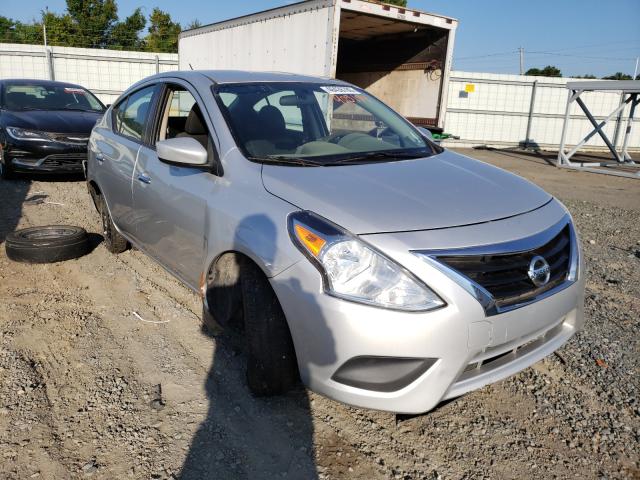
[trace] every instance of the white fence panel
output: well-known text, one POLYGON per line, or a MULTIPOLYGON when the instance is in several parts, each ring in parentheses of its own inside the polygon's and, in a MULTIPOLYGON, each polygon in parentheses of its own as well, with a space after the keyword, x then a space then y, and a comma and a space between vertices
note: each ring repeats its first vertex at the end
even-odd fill
MULTIPOLYGON (((460 140, 445 142, 449 145, 470 146, 480 145, 503 146, 523 145, 528 140, 529 144, 553 149, 559 146, 568 92, 565 86, 569 79, 453 71, 449 82, 445 131, 460 137, 460 140), (532 96, 534 81, 536 85, 535 101, 532 108, 532 96)), ((90 89, 105 103, 112 103, 120 93, 138 80, 158 72, 178 70, 178 54, 172 54, 61 47, 50 47, 48 55, 42 45, 0 44, 0 78, 48 78, 80 84, 90 89)), ((586 92, 582 97, 598 121, 603 119, 620 103, 620 94, 615 92, 586 92)), ((591 129, 591 125, 574 103, 567 135, 567 145, 576 145, 591 129)), ((631 150, 640 150, 640 119, 635 119, 629 143, 631 150)), ((230 45, 241 40, 246 45, 260 44, 260 35, 249 35, 247 39, 225 38, 230 45)), ((597 134, 586 145, 595 149, 604 148, 604 143, 597 134)), ((218 68, 229 68, 228 61, 236 66, 237 61, 223 56, 219 58, 218 68)), ((615 138, 616 122, 612 122, 604 129, 611 139, 615 138)), ((201 54, 212 55, 212 45, 204 45, 201 54)), ((252 58, 266 69, 270 60, 252 58)), ((626 123, 619 127, 620 144, 626 123)), ((322 64, 325 58, 324 54, 315 59, 322 64)), ((223 55, 226 50, 217 48, 217 55, 223 55)), ((322 11, 309 12, 310 18, 322 11)), ((222 34, 232 35, 233 31, 222 34)))
MULTIPOLYGON (((445 142, 449 145, 469 146, 484 145, 494 146, 535 145, 545 148, 559 148, 568 93, 566 84, 570 79, 452 71, 450 81, 444 131, 460 137, 460 140, 445 142), (534 103, 531 97, 536 83, 534 103), (527 126, 531 129, 527 138, 527 126)), ((621 96, 619 92, 587 92, 581 96, 596 119, 600 122, 620 104, 621 96)), ((573 104, 567 137, 567 145, 575 145, 593 128, 578 106, 573 104)), ((635 119, 629 144, 632 149, 640 149, 640 121, 635 119)), ((587 147, 599 150, 607 147, 597 134, 588 141, 587 147)), ((612 141, 615 137, 616 121, 608 124, 604 130, 612 141)), ((626 125, 626 120, 619 127, 619 145, 626 125)), ((626 107, 624 119, 629 114, 626 107)))
POLYGON ((158 72, 178 70, 178 55, 174 54, 63 47, 49 47, 49 58, 43 45, 0 44, 0 78, 23 78, 52 79, 79 84, 91 90, 105 103, 111 103, 128 87, 141 79, 158 72), (50 72, 49 62, 51 64, 53 73, 50 72))

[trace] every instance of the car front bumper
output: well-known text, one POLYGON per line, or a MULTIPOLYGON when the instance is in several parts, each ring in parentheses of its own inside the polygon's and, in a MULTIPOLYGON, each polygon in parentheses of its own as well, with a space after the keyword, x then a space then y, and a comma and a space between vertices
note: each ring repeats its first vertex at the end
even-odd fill
POLYGON ((83 143, 73 144, 67 144, 56 142, 33 142, 12 140, 4 149, 4 161, 14 171, 54 173, 53 172, 70 173, 83 172, 82 162, 87 160, 87 145, 83 143))
MULTIPOLYGON (((309 261, 302 260, 270 280, 288 320, 295 346, 302 381, 312 390, 348 404, 367 408, 413 414, 429 411, 444 399, 452 398, 512 375, 550 354, 581 329, 583 324, 584 268, 579 269, 578 278, 555 293, 533 303, 499 314, 487 315, 480 303, 461 286, 429 264, 410 254, 394 258, 432 287, 447 303, 446 307, 434 311, 418 313, 394 311, 346 301, 323 293, 321 274, 309 261), (399 388, 389 391, 367 388, 366 378, 362 379, 363 388, 335 380, 348 363, 360 358, 385 359, 424 359, 428 368, 399 388)), ((531 222, 520 222, 521 227, 534 229, 551 212, 548 207, 546 213, 533 215, 531 222)), ((480 230, 477 236, 471 238, 483 238, 480 230)), ((556 216, 563 212, 551 211, 556 216)))

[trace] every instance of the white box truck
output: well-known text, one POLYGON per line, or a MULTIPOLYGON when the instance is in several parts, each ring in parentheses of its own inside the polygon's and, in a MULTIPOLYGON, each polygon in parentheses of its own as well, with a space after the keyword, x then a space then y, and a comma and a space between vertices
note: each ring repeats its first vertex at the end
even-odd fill
POLYGON ((362 87, 387 103, 417 125, 437 130, 443 127, 446 105, 447 91, 457 20, 439 15, 365 0, 309 0, 181 32, 179 40, 179 61, 181 69, 229 69, 288 72, 342 79, 362 87))

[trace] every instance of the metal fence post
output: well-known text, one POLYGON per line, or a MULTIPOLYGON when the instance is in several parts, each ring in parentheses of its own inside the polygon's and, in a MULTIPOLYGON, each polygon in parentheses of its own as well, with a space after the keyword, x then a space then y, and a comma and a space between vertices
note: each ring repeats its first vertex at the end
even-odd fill
POLYGON ((53 54, 50 48, 46 46, 45 50, 45 54, 48 71, 48 74, 49 80, 55 80, 55 74, 54 67, 53 54))
POLYGON ((156 74, 160 73, 159 57, 160 56, 156 55, 155 56, 156 74))
POLYGON ((530 105, 526 130, 526 134, 525 139, 524 148, 528 148, 531 142, 530 133, 531 135, 531 127, 532 123, 535 104, 536 93, 538 85, 538 80, 535 80, 532 84, 532 88, 530 101, 530 105))

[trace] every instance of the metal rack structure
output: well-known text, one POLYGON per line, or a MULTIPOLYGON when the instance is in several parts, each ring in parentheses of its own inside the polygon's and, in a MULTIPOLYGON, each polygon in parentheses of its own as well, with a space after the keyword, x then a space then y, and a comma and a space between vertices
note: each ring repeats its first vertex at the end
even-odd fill
POLYGON ((626 80, 622 81, 591 81, 569 82, 565 85, 569 91, 557 163, 558 167, 636 178, 640 179, 640 165, 633 160, 628 152, 628 145, 635 114, 636 108, 640 103, 640 81, 634 80, 626 80), (621 100, 619 106, 599 124, 581 97, 584 92, 592 92, 595 91, 621 91, 621 100), (565 146, 570 116, 571 107, 574 102, 579 106, 591 124, 593 128, 574 148, 567 152, 565 146), (576 162, 571 160, 574 154, 596 134, 600 136, 613 156, 613 160, 597 162, 576 162), (625 128, 621 152, 617 150, 617 144, 618 130, 613 143, 604 131, 604 126, 617 116, 619 124, 623 124, 622 115, 628 104, 630 106, 625 128))

